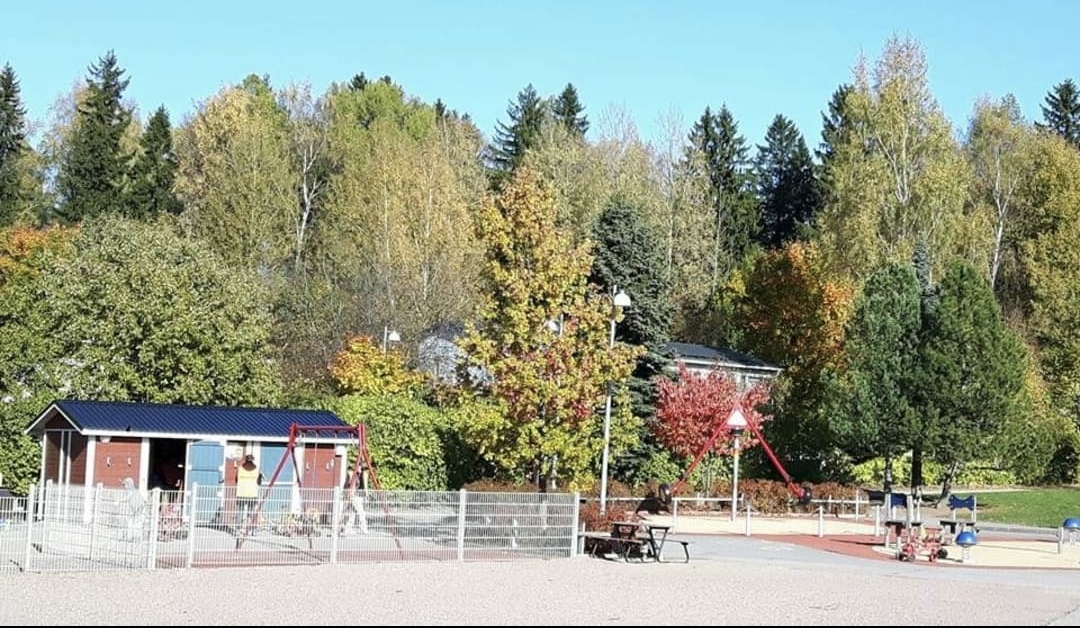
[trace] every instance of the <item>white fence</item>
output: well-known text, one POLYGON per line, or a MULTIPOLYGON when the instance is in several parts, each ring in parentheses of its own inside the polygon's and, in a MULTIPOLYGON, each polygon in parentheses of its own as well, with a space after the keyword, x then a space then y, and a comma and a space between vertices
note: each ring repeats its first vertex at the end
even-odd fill
POLYGON ((241 511, 232 486, 192 486, 188 491, 146 491, 48 484, 32 488, 21 510, 0 518, 0 572, 80 571, 379 561, 449 560, 509 560, 574 556, 578 544, 578 494, 399 491, 361 491, 353 501, 338 489, 311 489, 290 485, 265 486, 251 511, 241 511))

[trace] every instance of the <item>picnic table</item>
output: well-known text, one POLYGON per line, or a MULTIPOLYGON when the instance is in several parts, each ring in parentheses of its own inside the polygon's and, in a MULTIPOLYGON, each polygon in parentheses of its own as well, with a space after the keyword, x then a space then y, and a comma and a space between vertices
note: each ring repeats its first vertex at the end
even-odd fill
MULTIPOLYGON (((610 533, 586 533, 586 539, 592 541, 590 554, 605 553, 612 553, 628 562, 635 557, 643 562, 647 559, 651 559, 655 562, 663 562, 663 549, 668 540, 668 534, 672 526, 668 524, 653 523, 645 521, 612 521, 610 533)), ((684 562, 689 562, 688 540, 672 539, 683 547, 685 558, 684 562)))

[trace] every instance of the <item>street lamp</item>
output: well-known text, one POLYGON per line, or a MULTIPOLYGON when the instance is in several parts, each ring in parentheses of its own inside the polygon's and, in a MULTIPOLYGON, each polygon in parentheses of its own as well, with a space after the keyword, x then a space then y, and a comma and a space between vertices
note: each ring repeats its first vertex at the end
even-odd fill
POLYGON ((399 333, 395 330, 392 329, 387 326, 384 326, 384 330, 382 344, 381 346, 383 354, 386 354, 388 349, 388 344, 392 342, 399 342, 401 338, 399 333))
MULTIPOLYGON (((611 383, 608 381, 603 428, 603 444, 601 468, 600 507, 601 515, 606 513, 607 490, 610 438, 610 426, 612 402, 612 392, 611 383)), ((631 306, 631 299, 624 291, 613 288, 611 296, 613 307, 610 323, 609 349, 614 348, 615 340, 617 308, 623 308, 631 306)))
POLYGON ((741 434, 747 426, 747 421, 741 410, 740 404, 736 404, 726 421, 726 425, 733 437, 733 469, 732 492, 731 519, 733 522, 736 518, 738 491, 739 458, 740 452, 740 438, 741 434))

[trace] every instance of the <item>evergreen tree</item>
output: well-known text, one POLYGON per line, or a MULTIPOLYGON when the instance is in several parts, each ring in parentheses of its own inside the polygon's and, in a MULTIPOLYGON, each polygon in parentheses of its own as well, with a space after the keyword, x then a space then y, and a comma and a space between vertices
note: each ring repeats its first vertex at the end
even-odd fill
POLYGON ((1024 385, 1024 351, 1019 339, 1009 330, 1003 319, 991 287, 984 275, 965 262, 953 262, 947 269, 939 287, 936 306, 925 319, 918 368, 921 378, 912 389, 926 401, 920 412, 925 422, 923 433, 925 445, 949 471, 944 480, 943 495, 947 494, 953 477, 961 464, 974 460, 987 450, 989 441, 1007 421, 1017 415, 1024 385))
POLYGON ((183 206, 173 192, 173 184, 175 179, 176 161, 172 145, 172 136, 168 114, 164 107, 159 107, 150 119, 140 141, 140 152, 133 167, 132 181, 126 209, 128 215, 137 218, 150 218, 162 213, 179 214, 183 206))
POLYGON ((854 88, 849 84, 841 84, 834 92, 829 102, 827 112, 822 112, 822 141, 815 153, 820 165, 824 165, 831 159, 837 146, 847 143, 853 124, 852 119, 848 112, 846 103, 848 95, 852 93, 854 88))
MULTIPOLYGON (((707 183, 708 195, 706 202, 711 214, 713 245, 711 264, 713 284, 717 283, 747 254, 753 243, 753 235, 757 229, 758 218, 756 203, 752 190, 752 174, 746 141, 738 132, 737 125, 730 111, 724 105, 716 115, 708 107, 689 133, 690 151, 699 154, 707 183)), ((688 156, 687 162, 694 162, 693 158, 688 156)))
POLYGON ((363 91, 370 82, 362 71, 361 73, 353 76, 349 83, 349 89, 356 91, 363 91))
POLYGON ((857 462, 883 455, 886 462, 886 473, 891 475, 893 462, 918 440, 921 428, 918 413, 911 403, 912 370, 917 360, 921 322, 919 283, 911 265, 884 262, 871 273, 855 303, 855 309, 846 334, 846 364, 826 371, 828 391, 825 409, 838 446, 857 462))
POLYGON ((1045 98, 1045 104, 1041 107, 1045 124, 1039 126, 1047 129, 1062 137, 1074 147, 1080 148, 1080 95, 1077 90, 1076 84, 1069 78, 1054 87, 1045 98))
POLYGON ((25 109, 20 98, 20 86, 13 68, 10 64, 6 64, 0 74, 0 226, 12 224, 20 212, 23 197, 21 167, 20 162, 29 149, 26 139, 27 126, 25 116, 25 109))
POLYGON ((521 164, 526 152, 537 144, 541 136, 541 129, 548 115, 548 106, 538 95, 533 85, 529 84, 518 94, 516 103, 512 102, 508 107, 509 123, 497 122, 495 138, 489 147, 487 160, 496 184, 500 183, 521 164))
POLYGON ((580 138, 584 138, 589 126, 588 118, 583 114, 584 106, 580 103, 576 89, 572 84, 568 83, 562 92, 552 101, 551 111, 555 120, 564 125, 567 129, 580 138))
POLYGON ((768 128, 764 146, 759 145, 755 168, 755 175, 761 207, 761 215, 757 241, 769 248, 779 248, 791 241, 807 234, 821 201, 813 163, 803 137, 793 122, 782 115, 777 115, 768 128))
POLYGON ((611 463, 611 476, 626 481, 653 479, 638 477, 646 462, 661 451, 652 435, 658 392, 655 379, 662 376, 672 360, 658 352, 660 346, 669 340, 674 313, 670 282, 666 272, 665 257, 661 238, 651 231, 641 209, 625 202, 617 201, 609 205, 601 215, 593 231, 594 255, 589 282, 609 290, 619 287, 632 298, 631 306, 623 312, 624 320, 617 328, 619 339, 631 345, 644 346, 646 350, 636 361, 633 373, 627 381, 631 413, 641 419, 637 446, 611 463))
POLYGON ((65 223, 76 223, 87 217, 100 215, 121 208, 128 171, 127 159, 121 145, 122 137, 131 120, 131 114, 122 103, 123 93, 128 84, 113 52, 109 51, 96 65, 90 67, 85 99, 78 106, 71 143, 61 165, 58 180, 58 185, 61 201, 58 214, 65 223))

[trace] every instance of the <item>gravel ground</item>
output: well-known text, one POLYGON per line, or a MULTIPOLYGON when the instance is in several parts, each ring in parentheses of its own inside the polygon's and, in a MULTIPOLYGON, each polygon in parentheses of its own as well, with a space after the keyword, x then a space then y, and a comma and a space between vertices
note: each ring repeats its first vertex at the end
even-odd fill
POLYGON ((976 572, 963 569, 922 569, 898 563, 852 560, 821 554, 776 551, 776 545, 747 540, 725 558, 707 556, 687 564, 633 564, 583 557, 503 563, 430 562, 170 570, 139 572, 55 574, 16 574, 0 577, 0 625, 689 625, 1080 625, 1080 576, 1075 572, 976 572))

